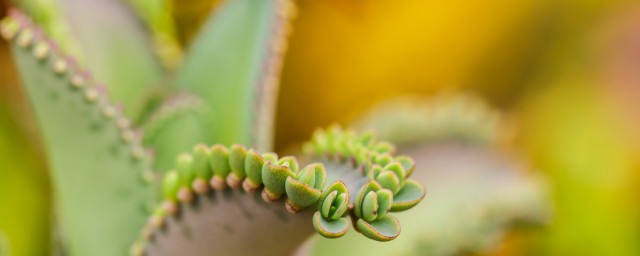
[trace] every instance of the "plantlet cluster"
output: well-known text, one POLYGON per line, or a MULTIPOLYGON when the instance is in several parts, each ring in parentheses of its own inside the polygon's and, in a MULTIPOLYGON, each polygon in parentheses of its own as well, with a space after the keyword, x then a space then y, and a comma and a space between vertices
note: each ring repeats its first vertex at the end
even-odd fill
POLYGON ((234 254, 258 253, 276 255, 290 252, 314 232, 329 238, 343 237, 350 225, 368 238, 379 241, 393 240, 400 235, 400 222, 390 213, 406 210, 418 204, 426 196, 423 186, 410 178, 416 164, 408 156, 395 156, 395 145, 377 139, 371 131, 359 134, 335 125, 325 129, 318 129, 303 147, 304 155, 280 157, 263 149, 270 148, 275 89, 290 27, 288 21, 295 9, 288 0, 268 1, 228 0, 212 24, 194 48, 176 82, 183 91, 161 97, 161 103, 136 104, 147 107, 128 111, 112 102, 106 88, 74 59, 67 55, 25 15, 13 9, 0 25, 0 33, 12 45, 12 52, 40 124, 52 167, 53 186, 59 206, 63 244, 72 255, 121 255, 128 247, 133 254, 161 255, 193 250, 197 254, 213 248, 234 254), (210 76, 199 64, 207 62, 205 57, 221 56, 218 48, 213 52, 202 42, 221 40, 218 33, 228 33, 228 25, 255 25, 258 36, 248 32, 251 38, 267 38, 266 42, 244 45, 255 54, 239 65, 239 75, 225 77, 221 86, 211 86, 201 78, 210 76), (245 248, 239 244, 248 238, 263 246, 245 248), (192 151, 179 154, 189 142, 192 151), (263 19, 271 22, 265 29, 263 19), (228 97, 218 92, 232 93, 228 97), (256 19, 251 13, 261 14, 256 19))
POLYGON ((420 202, 425 195, 423 186, 409 178, 415 167, 412 159, 405 156, 394 156, 395 147, 386 141, 378 142, 372 133, 357 134, 351 131, 344 131, 338 126, 332 126, 327 130, 317 129, 311 141, 307 143, 308 157, 318 161, 302 166, 294 156, 279 157, 274 153, 261 153, 237 144, 228 147, 218 144, 211 146, 201 144, 194 147, 191 153, 183 153, 177 157, 174 169, 165 173, 163 183, 164 202, 154 212, 134 249, 135 254, 143 253, 145 245, 158 232, 177 232, 164 228, 168 218, 179 218, 180 209, 189 211, 189 205, 196 204, 198 197, 208 197, 212 193, 223 193, 227 189, 243 190, 246 194, 260 193, 262 199, 267 203, 283 202, 287 211, 293 214, 303 211, 315 211, 308 224, 312 223, 317 233, 328 238, 336 238, 345 234, 351 222, 359 232, 371 239, 382 241, 394 240, 400 233, 399 220, 388 213, 406 210, 420 202), (324 162, 339 166, 344 168, 325 167, 324 162))

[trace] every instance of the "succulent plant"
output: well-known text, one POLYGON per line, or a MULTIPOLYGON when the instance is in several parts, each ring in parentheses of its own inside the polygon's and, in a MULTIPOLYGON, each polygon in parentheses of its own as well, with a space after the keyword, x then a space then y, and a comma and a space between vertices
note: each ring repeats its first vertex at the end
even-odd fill
POLYGON ((84 56, 77 60, 66 54, 68 46, 59 46, 28 16, 14 9, 0 25, 0 33, 9 42, 26 91, 38 119, 50 163, 61 237, 66 251, 73 255, 121 255, 131 249, 132 254, 195 254, 218 250, 231 254, 281 255, 294 249, 315 230, 318 234, 332 238, 343 236, 350 225, 370 239, 381 241, 392 240, 400 235, 400 223, 389 212, 404 211, 418 204, 425 195, 425 188, 410 178, 415 164, 408 156, 395 156, 395 147, 388 142, 378 141, 372 132, 358 133, 335 126, 317 130, 298 159, 293 156, 278 157, 271 149, 273 114, 279 74, 295 7, 289 0, 227 0, 218 7, 188 50, 182 66, 166 74, 146 43, 147 37, 120 2, 101 0, 88 4, 82 1, 66 0, 61 2, 74 36, 68 40, 85 48, 75 49, 84 56), (125 109, 112 101, 123 101, 125 109), (89 33, 96 30, 105 32, 100 35, 89 33), (118 17, 111 23, 106 17, 118 17), (81 67, 87 65, 95 74, 81 67))
MULTIPOLYGON (((414 255, 451 255, 482 254, 499 246, 515 230, 536 230, 548 223, 550 212, 550 204, 545 197, 548 191, 545 179, 521 166, 524 164, 495 149, 498 142, 508 126, 500 125, 497 118, 503 114, 478 98, 467 93, 448 95, 439 94, 433 98, 402 97, 383 102, 373 108, 353 124, 359 128, 375 129, 379 136, 397 144, 398 151, 411 157, 403 160, 396 157, 397 162, 406 162, 416 166, 413 178, 419 182, 428 183, 430 191, 429 204, 422 204, 409 211, 398 214, 404 220, 413 220, 412 225, 403 230, 403 236, 383 245, 370 242, 348 234, 338 241, 315 240, 307 249, 310 255, 325 255, 338 250, 343 254, 414 255)), ((378 184, 386 184, 385 188, 395 191, 398 183, 393 175, 382 173, 394 171, 378 168, 369 173, 378 179, 378 184)))
POLYGON ((195 253, 212 247, 226 252, 265 253, 264 248, 273 242, 278 242, 280 247, 267 252, 279 254, 290 252, 312 233, 311 224, 317 233, 328 238, 336 238, 345 234, 352 223, 359 233, 371 239, 381 241, 394 240, 400 233, 400 221, 387 213, 407 210, 419 203, 425 195, 423 186, 407 177, 411 174, 404 169, 414 169, 413 162, 406 160, 404 166, 396 159, 409 159, 384 152, 390 161, 383 169, 375 159, 381 155, 375 149, 388 142, 379 142, 369 133, 359 134, 343 130, 338 126, 333 126, 326 130, 320 129, 315 132, 311 141, 306 144, 311 149, 305 157, 315 161, 302 167, 294 156, 279 157, 273 153, 261 153, 237 144, 228 148, 219 144, 209 146, 201 144, 194 147, 192 153, 178 156, 174 170, 165 173, 163 185, 164 201, 154 212, 134 249, 135 253, 146 252, 150 255, 171 255, 177 253, 195 253), (237 223, 222 222, 218 219, 240 217, 235 214, 253 216, 268 225, 277 223, 278 235, 261 224, 247 227, 236 227, 237 223), (402 182, 393 191, 385 188, 385 183, 375 179, 373 171, 392 169, 402 177, 402 182), (240 232, 245 239, 253 239, 255 247, 235 248, 234 244, 219 238, 240 232), (186 228, 201 239, 184 237, 183 233, 186 228), (295 215, 284 217, 283 208, 295 215), (245 206, 230 202, 229 198, 242 202, 245 206), (255 214, 266 211, 277 211, 281 215, 270 213, 255 214), (264 202, 255 202, 258 193, 264 202), (260 236, 271 236, 270 240, 260 236), (286 245, 284 241, 289 241, 292 245, 286 245), (363 156, 360 160, 355 154, 363 156), (276 202, 285 202, 281 206, 276 202))
POLYGON ((454 140, 482 146, 489 146, 499 143, 512 133, 502 113, 490 106, 478 96, 469 92, 459 93, 446 93, 442 92, 427 99, 417 96, 404 96, 390 99, 376 105, 361 118, 354 122, 351 126, 357 129, 370 129, 375 128, 380 138, 399 144, 406 144, 430 142, 444 142, 454 140))

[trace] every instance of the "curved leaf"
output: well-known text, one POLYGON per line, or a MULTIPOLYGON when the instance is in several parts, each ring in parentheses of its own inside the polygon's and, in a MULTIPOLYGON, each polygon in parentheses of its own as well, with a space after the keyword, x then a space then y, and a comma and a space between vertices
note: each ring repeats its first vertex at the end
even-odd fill
POLYGON ((337 238, 342 236, 348 231, 349 225, 349 220, 346 218, 339 218, 335 220, 329 221, 324 219, 318 210, 313 217, 313 224, 316 231, 321 235, 328 238, 337 238))
MULTIPOLYGON (((34 110, 43 134, 44 143, 51 167, 55 194, 59 204, 60 216, 71 254, 78 255, 121 255, 125 253, 145 221, 147 213, 144 208, 153 198, 153 190, 149 183, 141 179, 150 166, 146 154, 137 141, 127 119, 114 112, 112 107, 91 80, 81 75, 80 71, 73 68, 65 69, 53 69, 59 63, 64 63, 62 55, 47 48, 42 51, 32 51, 50 43, 40 38, 34 37, 30 40, 19 41, 17 45, 12 45, 12 52, 17 65, 26 91, 34 110)), ((23 30, 19 35, 27 35, 34 29, 26 24, 22 24, 23 30)))
POLYGON ((262 151, 271 149, 273 119, 279 74, 285 46, 284 41, 288 26, 288 14, 293 7, 289 0, 280 1, 272 0, 225 0, 215 11, 203 28, 201 33, 193 43, 186 56, 183 68, 177 74, 176 82, 178 88, 190 91, 202 97, 213 108, 212 120, 206 130, 210 131, 214 139, 213 143, 221 143, 228 146, 234 143, 239 143, 257 148, 262 151))
POLYGON ((358 231, 367 237, 374 240, 381 241, 389 241, 394 239, 400 235, 400 230, 401 230, 399 221, 393 216, 388 215, 371 222, 367 222, 363 219, 359 219, 357 223, 358 231))
POLYGON ((426 195, 426 191, 424 187, 418 182, 414 180, 407 180, 405 183, 403 188, 395 195, 393 199, 393 203, 391 207, 391 211, 397 212, 398 211, 403 211, 409 209, 419 203, 426 195))
POLYGON ((126 106, 125 113, 132 117, 138 117, 145 103, 144 99, 154 87, 161 85, 164 77, 162 68, 158 60, 152 51, 152 45, 148 33, 134 14, 123 1, 97 0, 90 1, 76 0, 60 0, 59 2, 69 25, 72 36, 79 47, 83 57, 80 61, 90 68, 97 81, 104 83, 108 86, 111 96, 126 106))

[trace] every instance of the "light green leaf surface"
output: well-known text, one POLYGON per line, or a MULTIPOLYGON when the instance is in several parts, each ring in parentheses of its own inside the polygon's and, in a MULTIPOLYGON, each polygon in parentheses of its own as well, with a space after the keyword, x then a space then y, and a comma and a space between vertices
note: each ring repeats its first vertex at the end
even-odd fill
POLYGON ((146 166, 144 161, 133 160, 134 146, 123 142, 121 131, 114 120, 105 118, 98 102, 89 103, 85 88, 72 89, 69 75, 56 75, 52 70, 53 58, 40 61, 33 56, 31 48, 26 49, 13 46, 12 51, 26 91, 37 117, 51 168, 54 192, 57 201, 62 230, 68 244, 68 250, 71 255, 124 255, 142 227, 148 214, 145 210, 145 206, 153 196, 151 187, 141 179, 142 173, 146 166))
POLYGON ((273 112, 277 88, 277 79, 280 63, 271 63, 270 60, 279 60, 280 53, 273 53, 272 41, 281 37, 281 27, 286 25, 278 14, 278 10, 285 1, 265 0, 226 0, 216 9, 187 53, 183 69, 178 72, 176 79, 177 87, 181 90, 188 90, 204 99, 213 110, 211 126, 207 127, 213 137, 213 143, 221 143, 229 146, 234 143, 239 143, 265 151, 271 148, 273 112))
POLYGON ((77 0, 59 0, 62 10, 71 30, 71 35, 75 40, 83 57, 80 62, 90 69, 97 82, 104 83, 109 89, 109 93, 116 101, 121 102, 125 105, 125 113, 132 117, 137 118, 145 104, 145 98, 152 95, 151 90, 162 85, 164 77, 161 65, 154 54, 149 32, 143 26, 124 1, 96 0, 89 1, 77 0))

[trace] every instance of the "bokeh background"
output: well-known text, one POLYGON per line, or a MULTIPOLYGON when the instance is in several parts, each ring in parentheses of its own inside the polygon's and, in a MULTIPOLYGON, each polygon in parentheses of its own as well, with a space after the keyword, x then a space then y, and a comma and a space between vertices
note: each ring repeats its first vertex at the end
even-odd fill
MULTIPOLYGON (((508 139, 500 143, 499 150, 526 160, 531 169, 549 180, 553 214, 547 226, 540 232, 521 238, 532 242, 507 239, 487 254, 598 255, 640 255, 640 99, 640 4, 636 1, 608 0, 496 0, 480 1, 458 0, 374 0, 298 0, 298 12, 285 61, 277 108, 276 135, 276 151, 284 151, 308 138, 314 128, 336 122, 349 124, 377 103, 402 95, 420 95, 427 98, 442 92, 462 91, 476 94, 504 113, 513 125, 508 139)), ((6 42, 0 44, 0 248, 8 245, 13 255, 47 255, 55 241, 52 223, 56 213, 51 206, 51 192, 37 126, 9 55, 6 42)), ((171 5, 172 29, 154 28, 176 35, 178 48, 187 46, 218 0, 156 0, 171 5)), ((2 0, 1 15, 5 15, 7 6, 18 5, 26 9, 55 2, 51 0, 15 1, 2 0)), ((49 18, 43 13, 40 20, 49 18)))

